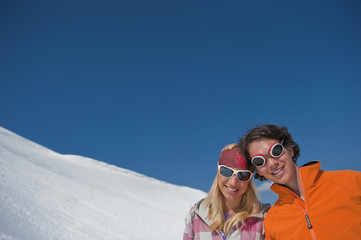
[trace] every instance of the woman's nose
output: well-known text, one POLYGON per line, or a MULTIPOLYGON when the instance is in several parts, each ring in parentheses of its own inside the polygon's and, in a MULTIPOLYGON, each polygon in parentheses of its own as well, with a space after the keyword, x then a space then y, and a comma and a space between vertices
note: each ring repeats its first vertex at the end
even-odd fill
POLYGON ((230 183, 234 185, 237 184, 238 180, 238 179, 236 175, 233 175, 230 180, 230 183))

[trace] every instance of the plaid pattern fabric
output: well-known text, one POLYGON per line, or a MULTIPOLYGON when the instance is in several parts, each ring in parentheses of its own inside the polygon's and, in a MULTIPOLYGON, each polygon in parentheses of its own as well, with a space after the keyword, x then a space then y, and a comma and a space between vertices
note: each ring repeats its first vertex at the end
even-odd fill
MULTIPOLYGON (((183 236, 183 240, 223 240, 223 239, 220 233, 216 231, 212 231, 209 227, 210 221, 207 216, 208 216, 208 209, 202 206, 202 200, 195 205, 195 206, 191 208, 185 220, 185 228, 183 236)), ((266 211, 270 207, 268 203, 267 205, 263 205, 264 207, 259 215, 250 217, 246 221, 246 223, 238 228, 235 226, 230 232, 227 236, 226 240, 260 240, 264 239, 264 235, 263 220, 266 211)))

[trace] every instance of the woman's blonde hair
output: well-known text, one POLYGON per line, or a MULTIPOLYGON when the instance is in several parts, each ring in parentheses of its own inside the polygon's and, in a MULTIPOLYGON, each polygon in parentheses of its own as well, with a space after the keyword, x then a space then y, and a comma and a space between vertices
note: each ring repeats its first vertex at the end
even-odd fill
MULTIPOLYGON (((212 223, 210 227, 212 231, 216 230, 225 232, 225 235, 229 233, 233 226, 241 224, 244 224, 246 219, 250 216, 259 212, 259 202, 257 197, 259 196, 258 192, 255 185, 251 179, 249 182, 248 187, 241 200, 240 208, 229 220, 225 221, 226 206, 224 197, 218 185, 219 174, 218 171, 211 188, 207 196, 204 201, 205 205, 209 208, 209 216, 212 223)), ((235 144, 226 145, 222 150, 233 148, 239 148, 239 145, 235 144)))

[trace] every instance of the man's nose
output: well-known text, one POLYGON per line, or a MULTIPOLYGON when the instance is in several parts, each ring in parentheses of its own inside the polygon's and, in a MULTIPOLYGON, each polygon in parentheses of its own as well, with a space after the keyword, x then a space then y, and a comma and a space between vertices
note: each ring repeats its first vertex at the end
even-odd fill
POLYGON ((273 157, 269 157, 267 160, 267 163, 266 163, 268 166, 270 170, 276 170, 278 167, 278 163, 279 165, 278 159, 273 157))

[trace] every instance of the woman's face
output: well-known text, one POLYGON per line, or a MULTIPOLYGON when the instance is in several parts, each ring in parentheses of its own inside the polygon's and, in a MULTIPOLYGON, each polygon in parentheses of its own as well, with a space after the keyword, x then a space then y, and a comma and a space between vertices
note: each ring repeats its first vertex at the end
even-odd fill
MULTIPOLYGON (((224 197, 227 203, 231 205, 238 204, 240 204, 240 200, 241 200, 243 195, 247 190, 249 182, 240 181, 237 177, 235 173, 231 178, 227 178, 219 174, 218 182, 218 186, 224 197)), ((242 170, 242 168, 238 168, 230 167, 231 169, 236 170, 242 170)))
POLYGON ((288 186, 297 180, 295 164, 292 159, 293 155, 293 151, 292 148, 284 148, 283 154, 279 157, 273 157, 269 154, 269 150, 271 146, 279 142, 274 139, 262 139, 251 142, 248 149, 250 154, 251 158, 258 154, 264 155, 266 162, 264 166, 260 167, 256 167, 259 174, 265 177, 269 180, 279 184, 288 186))

